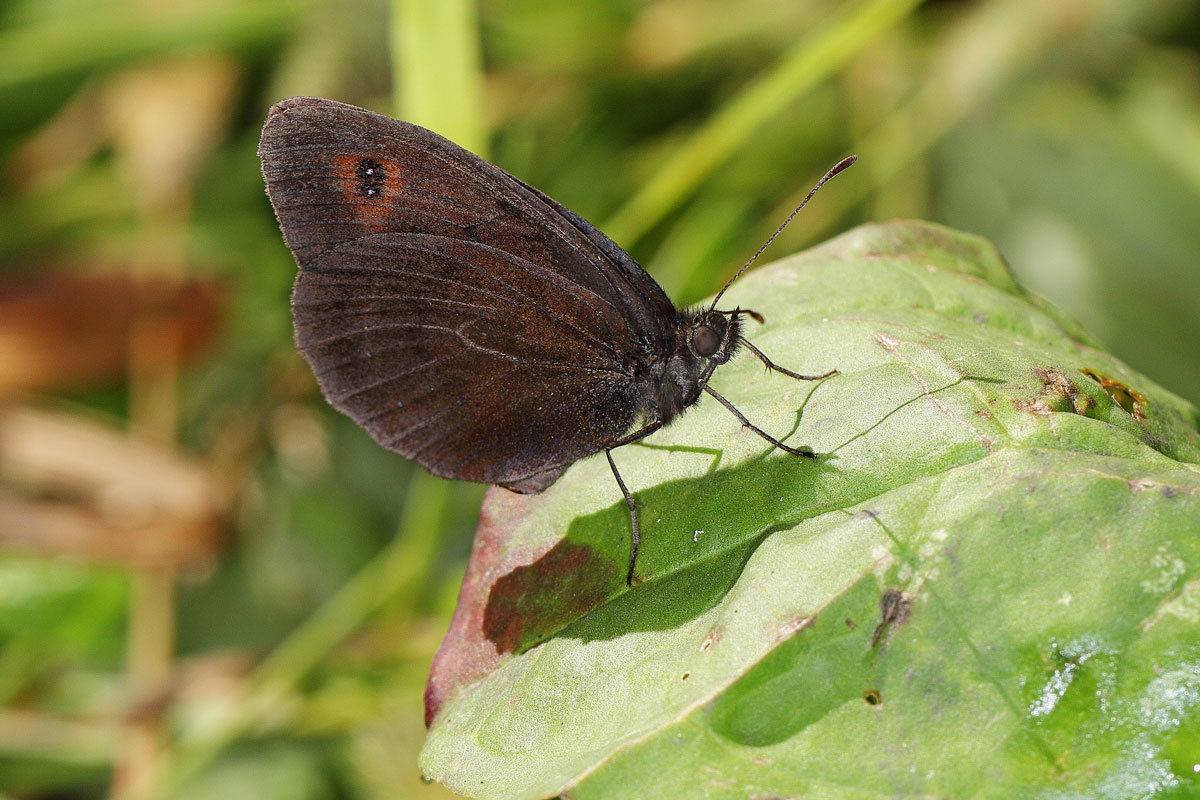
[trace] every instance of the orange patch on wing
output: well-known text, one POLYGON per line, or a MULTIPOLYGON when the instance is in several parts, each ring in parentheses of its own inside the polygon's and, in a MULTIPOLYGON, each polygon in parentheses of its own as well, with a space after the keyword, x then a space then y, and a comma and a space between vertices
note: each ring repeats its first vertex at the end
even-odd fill
POLYGON ((403 165, 397 162, 368 155, 348 155, 334 156, 332 162, 338 185, 356 220, 371 233, 387 232, 392 211, 404 191, 403 165))

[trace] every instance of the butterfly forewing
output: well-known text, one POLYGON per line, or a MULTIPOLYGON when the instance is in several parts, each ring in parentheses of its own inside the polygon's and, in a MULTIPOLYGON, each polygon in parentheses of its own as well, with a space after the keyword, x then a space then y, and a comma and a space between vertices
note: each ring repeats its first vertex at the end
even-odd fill
POLYGON ((632 350, 662 336, 673 307, 651 278, 614 244, 581 219, 504 172, 424 129, 330 101, 302 98, 278 104, 268 117, 260 149, 269 195, 301 270, 292 303, 298 343, 330 401, 358 422, 380 443, 420 462, 436 474, 536 491, 551 483, 568 464, 599 449, 628 430, 636 413, 632 350))
MULTIPOLYGON (((268 115, 260 150, 269 192, 286 239, 301 266, 336 244, 378 232, 423 232, 484 243, 554 269, 568 279, 594 292, 637 325, 648 318, 638 305, 653 305, 652 313, 670 313, 675 310, 663 291, 629 256, 588 223, 514 177, 428 130, 351 106, 315 98, 296 98, 278 103, 268 115), (637 295, 630 309, 630 285, 636 283, 637 295)), ((653 333, 649 326, 634 333, 653 333)))

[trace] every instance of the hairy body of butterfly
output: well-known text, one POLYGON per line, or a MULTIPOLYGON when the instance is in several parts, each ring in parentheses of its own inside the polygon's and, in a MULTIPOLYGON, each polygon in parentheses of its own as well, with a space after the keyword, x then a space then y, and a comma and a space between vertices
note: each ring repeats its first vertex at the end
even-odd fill
POLYGON ((316 98, 295 98, 276 104, 268 114, 259 149, 268 194, 299 269, 292 300, 296 341, 330 403, 356 421, 380 444, 416 461, 440 477, 496 484, 518 492, 541 492, 580 458, 604 451, 629 507, 633 537, 627 580, 631 584, 639 540, 635 506, 609 451, 642 438, 673 420, 707 391, 773 445, 799 455, 811 455, 778 442, 752 425, 707 383, 714 370, 744 345, 772 368, 796 378, 813 379, 777 367, 741 336, 741 314, 762 320, 751 311, 678 310, 641 266, 597 229, 536 189, 428 130, 351 106, 316 98))

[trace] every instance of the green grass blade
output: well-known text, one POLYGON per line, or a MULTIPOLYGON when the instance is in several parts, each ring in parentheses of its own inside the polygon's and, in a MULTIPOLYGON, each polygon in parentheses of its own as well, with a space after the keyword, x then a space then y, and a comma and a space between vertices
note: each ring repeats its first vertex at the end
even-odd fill
POLYGON ((395 110, 403 118, 434 130, 475 153, 485 155, 487 136, 482 113, 482 80, 478 20, 473 0, 393 0, 390 36, 392 48, 395 110))
POLYGON ((667 215, 732 153, 746 144, 755 131, 785 107, 841 69, 880 35, 902 19, 918 5, 921 0, 873 0, 835 24, 801 41, 785 55, 776 67, 749 86, 694 133, 652 179, 602 226, 608 234, 628 248, 667 215))

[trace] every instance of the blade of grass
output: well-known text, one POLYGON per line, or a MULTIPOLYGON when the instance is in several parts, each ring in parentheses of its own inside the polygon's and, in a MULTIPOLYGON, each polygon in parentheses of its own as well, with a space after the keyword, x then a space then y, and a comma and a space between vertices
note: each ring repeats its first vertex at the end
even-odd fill
POLYGON ((754 131, 789 104, 837 72, 881 34, 912 11, 921 0, 872 0, 830 27, 802 40, 785 55, 776 67, 748 86, 684 143, 650 181, 602 226, 606 233, 628 248, 672 211, 733 152, 746 143, 754 131))
POLYGON ((100 767, 109 767, 113 763, 116 747, 124 731, 118 719, 75 719, 55 716, 38 712, 14 709, 0 709, 0 747, 7 761, 15 756, 26 755, 43 762, 100 767))
MULTIPOLYGON (((805 225, 787 232, 776 245, 786 252, 827 235, 829 227, 853 206, 873 196, 905 172, 970 113, 991 100, 1032 64, 1040 62, 1081 22, 1068 10, 1036 0, 991 0, 976 6, 939 39, 930 59, 930 67, 918 83, 920 88, 903 102, 883 115, 848 150, 858 154, 861 172, 822 197, 822 203, 810 207, 805 225)), ((763 230, 768 232, 804 192, 781 202, 772 213, 763 216, 763 230)))
POLYGON ((392 49, 394 106, 398 116, 436 131, 475 153, 486 156, 487 138, 482 112, 482 80, 478 21, 473 0, 392 0, 390 40, 392 49))

